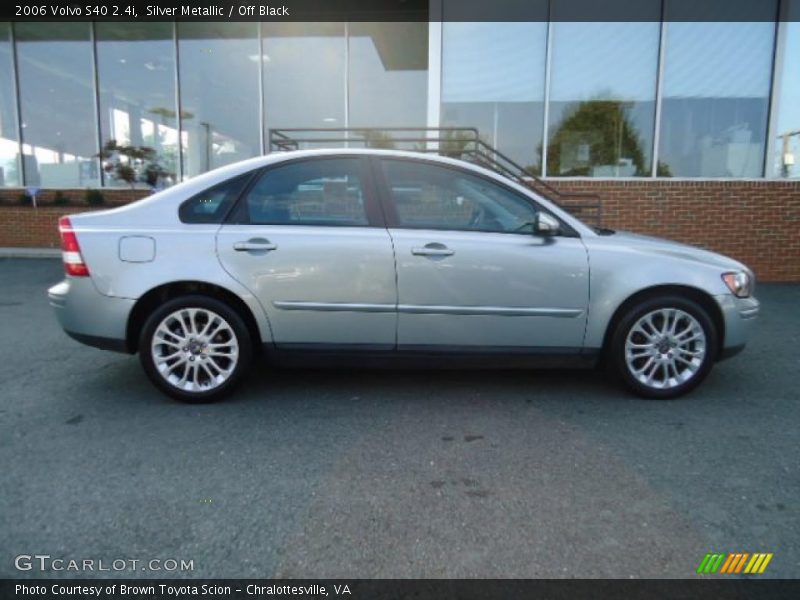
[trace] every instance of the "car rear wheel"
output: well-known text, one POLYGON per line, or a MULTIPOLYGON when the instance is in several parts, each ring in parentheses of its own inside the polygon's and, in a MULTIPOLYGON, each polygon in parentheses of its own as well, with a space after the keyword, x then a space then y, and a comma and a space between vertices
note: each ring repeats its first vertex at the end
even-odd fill
POLYGON ((623 383, 638 395, 648 398, 661 399, 673 398, 689 392, 705 378, 713 365, 718 349, 717 332, 712 319, 704 308, 694 301, 678 296, 645 299, 626 313, 618 323, 613 335, 610 347, 611 356, 610 364, 623 383))
POLYGON ((251 340, 246 326, 238 313, 222 302, 213 298, 198 295, 180 297, 167 302, 156 309, 147 320, 142 331, 139 346, 140 359, 146 373, 157 387, 169 395, 181 401, 194 403, 214 401, 224 396, 242 379, 251 361, 251 340))

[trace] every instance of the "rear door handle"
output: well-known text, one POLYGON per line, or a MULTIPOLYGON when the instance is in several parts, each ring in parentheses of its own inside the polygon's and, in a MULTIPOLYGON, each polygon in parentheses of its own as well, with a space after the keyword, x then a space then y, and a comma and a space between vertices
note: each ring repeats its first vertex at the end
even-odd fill
POLYGON ((255 238, 245 241, 235 242, 233 246, 235 251, 271 251, 277 249, 277 245, 270 242, 269 240, 260 238, 255 238))
POLYGON ((412 255, 419 256, 450 256, 455 254, 455 251, 440 243, 430 243, 422 247, 415 247, 411 249, 412 255))

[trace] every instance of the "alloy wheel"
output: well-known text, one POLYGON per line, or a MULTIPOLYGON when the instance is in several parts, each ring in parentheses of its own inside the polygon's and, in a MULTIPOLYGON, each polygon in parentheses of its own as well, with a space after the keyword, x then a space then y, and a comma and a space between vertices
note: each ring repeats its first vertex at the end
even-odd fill
POLYGON ((645 314, 637 320, 628 332, 625 342, 625 361, 630 374, 641 384, 653 389, 668 390, 683 385, 692 379, 702 367, 707 354, 707 343, 706 334, 700 322, 688 312, 675 308, 660 308, 645 314))
POLYGON ((204 308, 182 308, 167 315, 156 327, 151 339, 151 357, 156 370, 169 385, 186 392, 205 392, 220 387, 230 378, 238 363, 240 354, 238 340, 233 328, 221 315, 204 308))

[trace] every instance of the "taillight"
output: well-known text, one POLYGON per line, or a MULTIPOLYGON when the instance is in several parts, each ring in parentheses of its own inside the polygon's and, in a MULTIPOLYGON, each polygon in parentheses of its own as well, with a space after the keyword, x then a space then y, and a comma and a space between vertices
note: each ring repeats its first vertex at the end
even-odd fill
POLYGON ((58 222, 62 248, 62 256, 65 272, 69 275, 76 277, 84 277, 89 276, 89 270, 83 260, 77 238, 69 218, 65 216, 60 218, 58 222))

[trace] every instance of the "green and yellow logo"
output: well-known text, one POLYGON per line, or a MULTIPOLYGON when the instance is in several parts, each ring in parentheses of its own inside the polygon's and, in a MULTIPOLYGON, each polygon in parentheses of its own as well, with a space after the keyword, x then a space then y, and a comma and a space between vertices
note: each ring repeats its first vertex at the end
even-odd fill
POLYGON ((765 571, 773 556, 773 553, 730 553, 726 554, 716 553, 707 553, 702 560, 697 568, 696 572, 700 574, 761 574, 765 571))

